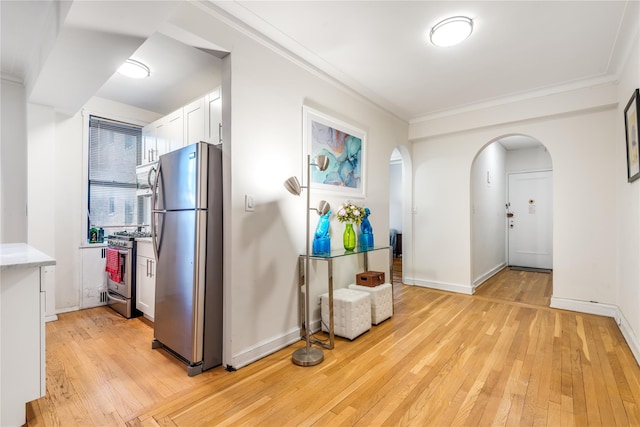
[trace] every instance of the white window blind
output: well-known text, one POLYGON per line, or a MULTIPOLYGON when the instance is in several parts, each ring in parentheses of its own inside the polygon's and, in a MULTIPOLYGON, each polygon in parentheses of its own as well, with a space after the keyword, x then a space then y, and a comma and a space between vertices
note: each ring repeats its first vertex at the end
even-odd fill
POLYGON ((136 194, 136 173, 135 169, 140 157, 141 149, 141 127, 94 116, 90 116, 89 123, 88 209, 89 215, 88 228, 94 227, 98 228, 103 227, 134 226, 141 223, 141 212, 136 194))

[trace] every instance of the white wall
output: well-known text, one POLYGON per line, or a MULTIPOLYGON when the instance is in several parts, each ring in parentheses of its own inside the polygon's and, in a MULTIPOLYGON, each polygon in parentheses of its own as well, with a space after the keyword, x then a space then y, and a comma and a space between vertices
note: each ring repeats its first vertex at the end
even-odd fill
MULTIPOLYGON (((387 243, 389 204, 389 159, 394 146, 407 143, 407 124, 374 106, 360 97, 341 88, 328 79, 277 54, 248 36, 205 14, 195 6, 186 7, 172 22, 230 51, 229 63, 231 74, 230 88, 226 93, 223 82, 223 117, 225 98, 230 92, 231 141, 225 141, 225 155, 229 159, 230 181, 226 215, 232 219, 225 230, 228 246, 225 254, 228 258, 225 288, 230 295, 226 301, 228 334, 225 343, 225 363, 238 367, 298 338, 297 275, 298 255, 304 253, 305 204, 304 197, 292 197, 283 187, 283 181, 293 175, 300 176, 302 171, 302 106, 307 105, 366 131, 367 191, 366 198, 357 200, 371 209, 371 221, 377 243, 387 243), (244 198, 246 194, 254 195, 256 207, 255 212, 244 212, 244 198)), ((324 198, 335 208, 347 198, 336 193, 321 193, 312 192, 312 206, 324 198)), ((331 225, 332 247, 341 247, 343 226, 334 220, 331 225)))
POLYGON ((60 114, 56 114, 55 121, 56 130, 55 139, 55 151, 57 167, 54 177, 56 194, 53 210, 56 219, 55 223, 56 245, 56 308, 59 313, 79 308, 81 301, 81 261, 79 249, 82 234, 81 218, 86 209, 82 204, 83 178, 83 124, 82 115, 79 113, 72 117, 60 114))
POLYGON ((471 171, 471 196, 472 200, 471 209, 472 233, 472 271, 473 285, 477 286, 497 272, 506 265, 505 224, 506 173, 505 169, 507 153, 503 146, 497 143, 492 143, 480 152, 473 163, 471 171))
MULTIPOLYGON (((241 28, 210 11, 208 4, 185 3, 169 23, 232 51, 224 63, 230 73, 224 79, 225 164, 228 183, 225 229, 225 287, 227 310, 225 329, 225 364, 239 367, 298 338, 297 261, 304 248, 304 199, 290 196, 282 187, 282 181, 291 175, 300 175, 302 168, 302 104, 306 104, 365 130, 368 134, 367 161, 367 197, 360 201, 371 209, 374 232, 388 229, 389 159, 392 149, 400 144, 409 153, 408 135, 416 141, 412 154, 411 172, 414 180, 413 251, 416 264, 407 268, 414 283, 466 292, 472 291, 470 169, 476 155, 486 143, 501 135, 519 133, 533 136, 547 146, 554 163, 554 298, 619 305, 635 338, 640 330, 638 284, 639 198, 638 186, 620 182, 625 176, 620 102, 629 98, 632 86, 638 87, 638 44, 618 87, 603 86, 549 96, 452 116, 407 124, 381 110, 308 67, 276 54, 241 28), (244 212, 244 194, 255 195, 256 212, 244 212)), ((79 298, 77 253, 81 235, 81 163, 72 166, 81 151, 79 117, 57 116, 55 130, 56 183, 77 184, 76 190, 56 198, 55 229, 57 258, 56 283, 69 291, 56 299, 70 305, 72 297, 79 298)), ((312 203, 324 197, 335 207, 346 199, 342 195, 314 193, 312 203)), ((27 135, 19 120, 9 127, 10 136, 27 135)), ((342 226, 332 223, 333 246, 339 246, 342 226)), ((5 96, 3 92, 3 155, 5 150, 5 96)), ((3 168, 3 202, 6 189, 3 168)), ((21 94, 11 96, 20 103, 21 94)))
POLYGON ((627 183, 626 148, 626 143, 624 131, 624 110, 634 90, 640 86, 640 36, 637 35, 635 44, 631 50, 631 55, 620 78, 617 96, 619 103, 615 113, 614 123, 615 127, 615 187, 617 195, 616 212, 615 220, 617 241, 616 252, 616 300, 621 313, 620 325, 622 330, 640 364, 640 207, 640 180, 632 183, 627 183))
POLYGON ((1 113, 0 124, 0 243, 6 243, 27 242, 27 136, 25 92, 24 86, 1 78, 0 83, 1 104, 0 109, 1 113))
POLYGON ((506 156, 506 172, 536 171, 543 170, 552 170, 552 160, 547 149, 543 146, 507 151, 506 156))
POLYGON ((428 135, 430 129, 424 121, 409 133, 422 133, 426 136, 414 144, 414 159, 416 166, 415 202, 417 209, 415 224, 415 253, 414 280, 417 284, 467 292, 471 290, 469 194, 470 190, 468 175, 475 154, 490 140, 505 134, 523 134, 531 136, 546 145, 553 160, 554 182, 554 297, 613 304, 615 300, 614 280, 615 274, 615 224, 609 219, 615 215, 615 197, 613 191, 616 171, 615 162, 615 101, 616 87, 608 86, 571 93, 515 103, 488 111, 465 113, 465 120, 448 118, 433 120, 433 130, 440 133, 428 135), (460 126, 491 121, 491 126, 457 132, 460 126), (498 124, 501 117, 530 117, 513 123, 498 124), (582 105, 581 110, 570 112, 558 110, 561 104, 570 109, 582 105), (586 200, 599 200, 594 204, 585 205, 586 200), (548 111, 556 111, 557 115, 549 115, 548 111), (588 98, 592 105, 583 105, 588 98))
POLYGON ((55 179, 56 166, 55 145, 55 110, 51 107, 27 103, 28 153, 28 244, 55 258, 55 230, 54 226, 56 217, 54 209, 56 192, 55 179))
MULTIPOLYGON (((281 185, 285 178, 302 172, 302 105, 309 105, 366 131, 367 195, 357 201, 372 209, 371 221, 378 244, 387 244, 389 180, 388 163, 393 148, 399 146, 408 154, 408 125, 323 75, 303 66, 296 59, 277 54, 224 19, 219 20, 209 13, 207 3, 181 3, 181 11, 169 23, 228 49, 233 53, 223 61, 223 107, 225 172, 227 179, 225 218, 225 296, 226 300, 225 337, 225 364, 240 367, 299 338, 297 278, 298 257, 304 250, 304 199, 291 196, 281 185), (244 212, 244 194, 255 195, 256 212, 244 212)), ((30 225, 48 245, 53 238, 56 257, 56 305, 59 312, 74 309, 80 305, 80 246, 84 240, 82 231, 84 178, 83 140, 84 136, 83 118, 80 112, 71 117, 31 105, 35 133, 40 126, 48 130, 46 139, 35 138, 55 160, 46 169, 53 169, 54 194, 42 194, 45 189, 29 188, 30 198, 54 201, 52 211, 30 225)), ((125 106, 92 99, 84 110, 109 117, 133 119, 150 122, 158 117, 144 119, 125 106)), ((345 195, 313 193, 313 204, 323 197, 335 207, 346 200, 345 195)), ((334 221, 331 228, 334 247, 340 247, 343 226, 334 221)), ((20 135, 22 125, 11 123, 10 135, 20 135)), ((352 277, 354 272, 344 269, 337 271, 337 277, 352 277)), ((25 166, 24 178, 17 180, 17 185, 27 182, 25 166)), ((33 164, 43 164, 43 157, 33 159, 33 164)), ((15 98, 25 104, 22 91, 15 98)), ((22 140, 26 141, 26 130, 22 129, 22 140)), ((22 158, 26 166, 26 147, 22 158)))
POLYGON ((95 114, 110 118, 126 120, 139 123, 148 123, 158 118, 159 114, 99 98, 92 98, 83 110, 71 117, 61 114, 56 114, 52 108, 28 103, 29 119, 29 198, 30 204, 29 227, 29 243, 56 258, 55 275, 56 309, 58 313, 77 309, 80 305, 81 279, 80 246, 87 243, 82 224, 86 211, 85 195, 86 191, 86 178, 83 173, 86 163, 83 153, 86 148, 87 131, 84 124, 84 115, 95 114))

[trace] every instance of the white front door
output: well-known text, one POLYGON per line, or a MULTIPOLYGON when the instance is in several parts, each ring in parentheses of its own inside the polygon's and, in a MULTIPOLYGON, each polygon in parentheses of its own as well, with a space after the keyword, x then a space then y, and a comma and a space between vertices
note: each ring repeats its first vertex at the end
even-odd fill
POLYGON ((552 171, 517 173, 509 174, 508 185, 508 216, 507 220, 508 234, 508 263, 512 266, 552 269, 552 171))

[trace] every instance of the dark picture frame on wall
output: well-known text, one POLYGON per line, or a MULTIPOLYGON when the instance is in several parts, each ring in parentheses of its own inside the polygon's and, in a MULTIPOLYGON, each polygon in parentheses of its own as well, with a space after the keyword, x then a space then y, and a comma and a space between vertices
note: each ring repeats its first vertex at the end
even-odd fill
POLYGON ((640 153, 639 149, 640 139, 640 133, 638 117, 639 103, 639 96, 640 90, 636 88, 624 111, 625 119, 625 128, 628 176, 628 182, 630 183, 640 178, 640 153))

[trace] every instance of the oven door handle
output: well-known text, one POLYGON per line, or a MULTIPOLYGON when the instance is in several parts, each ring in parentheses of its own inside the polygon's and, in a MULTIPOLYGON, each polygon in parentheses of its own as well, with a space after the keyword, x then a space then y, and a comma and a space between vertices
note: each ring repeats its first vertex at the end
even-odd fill
POLYGON ((111 292, 107 292, 107 296, 109 300, 111 300, 122 303, 127 303, 127 300, 125 299, 116 297, 111 294, 111 292))

